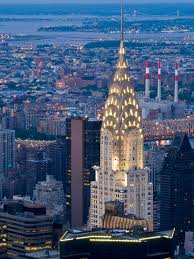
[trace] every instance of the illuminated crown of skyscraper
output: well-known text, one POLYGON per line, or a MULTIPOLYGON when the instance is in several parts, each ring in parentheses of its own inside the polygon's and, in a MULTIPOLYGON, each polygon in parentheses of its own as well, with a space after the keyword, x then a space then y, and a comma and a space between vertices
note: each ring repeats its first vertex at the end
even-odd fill
POLYGON ((126 57, 126 50, 124 44, 123 21, 123 2, 122 0, 121 9, 121 31, 120 42, 119 55, 116 67, 116 71, 113 78, 113 82, 109 90, 109 94, 105 106, 104 116, 103 118, 102 131, 106 128, 117 135, 124 134, 124 133, 133 129, 138 129, 142 135, 141 120, 141 115, 139 106, 133 86, 131 84, 131 78, 129 74, 128 68, 128 63, 126 57))

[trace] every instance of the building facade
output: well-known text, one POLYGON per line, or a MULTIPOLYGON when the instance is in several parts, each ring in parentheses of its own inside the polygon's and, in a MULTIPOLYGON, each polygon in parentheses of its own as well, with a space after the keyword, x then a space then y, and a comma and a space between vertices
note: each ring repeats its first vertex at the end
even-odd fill
POLYGON ((159 232, 155 232, 148 235, 142 235, 134 236, 128 231, 121 231, 117 232, 116 230, 110 231, 101 230, 97 231, 86 232, 82 231, 75 233, 68 232, 61 238, 60 245, 60 259, 68 259, 72 258, 77 259, 85 258, 83 259, 98 259, 96 258, 105 259, 119 259, 117 258, 128 259, 174 259, 175 244, 174 239, 174 231, 159 232))
POLYGON ((7 254, 15 256, 24 256, 29 253, 36 251, 48 249, 52 249, 52 221, 50 217, 46 216, 46 209, 44 206, 36 205, 27 202, 17 201, 4 201, 3 208, 0 212, 0 225, 5 227, 6 231, 7 249, 7 254))
POLYGON ((61 181, 56 181, 52 175, 47 175, 46 177, 46 181, 42 181, 37 183, 35 187, 35 189, 33 193, 33 201, 34 199, 37 203, 44 204, 46 207, 47 211, 47 215, 52 215, 50 216, 59 215, 64 216, 64 209, 65 205, 64 192, 63 185, 61 181))
POLYGON ((7 250, 7 226, 4 224, 0 224, 0 255, 2 254, 6 254, 7 250))
POLYGON ((101 121, 89 119, 75 118, 67 122, 67 138, 66 175, 67 173, 66 182, 66 193, 67 215, 67 220, 75 227, 80 227, 86 225, 88 221, 89 210, 90 204, 90 185, 91 181, 95 179, 95 172, 93 168, 94 165, 100 165, 100 135, 101 121))
POLYGON ((7 176, 9 171, 13 170, 15 167, 15 131, 13 130, 4 130, 0 129, 0 175, 3 176, 7 176))
POLYGON ((133 215, 140 219, 153 221, 153 189, 152 185, 149 181, 148 169, 144 168, 144 138, 143 134, 141 113, 138 101, 134 89, 130 84, 131 79, 128 72, 128 66, 122 32, 119 53, 119 57, 117 67, 105 106, 103 121, 101 129, 100 144, 100 167, 96 167, 96 179, 91 184, 91 196, 90 219, 89 223, 91 228, 98 227, 102 227, 102 218, 105 212, 105 203, 111 201, 119 201, 124 203, 125 215, 133 215))
POLYGON ((161 230, 166 230, 172 227, 176 228, 179 235, 179 244, 184 245, 184 234, 186 231, 190 231, 194 230, 194 225, 193 218, 194 214, 193 207, 193 191, 194 153, 191 147, 190 143, 186 134, 177 134, 165 157, 164 164, 161 173, 160 196, 160 224, 161 230))

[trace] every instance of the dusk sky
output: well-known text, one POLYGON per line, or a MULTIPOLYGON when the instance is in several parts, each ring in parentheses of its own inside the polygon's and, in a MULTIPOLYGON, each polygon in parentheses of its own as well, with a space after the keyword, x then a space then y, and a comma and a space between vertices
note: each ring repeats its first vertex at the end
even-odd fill
MULTIPOLYGON (((93 2, 95 5, 95 1, 87 0, 27 0, 29 1, 23 0, 0 0, 0 3, 3 4, 10 4, 23 3, 27 4, 40 3, 54 3, 52 4, 61 3, 89 3, 93 2)), ((156 0, 125 0, 125 3, 131 4, 140 3, 156 3, 156 0)), ((178 3, 193 2, 193 0, 157 0, 158 3, 166 3, 164 2, 173 3, 178 3)), ((119 3, 119 0, 98 0, 97 3, 119 3)))

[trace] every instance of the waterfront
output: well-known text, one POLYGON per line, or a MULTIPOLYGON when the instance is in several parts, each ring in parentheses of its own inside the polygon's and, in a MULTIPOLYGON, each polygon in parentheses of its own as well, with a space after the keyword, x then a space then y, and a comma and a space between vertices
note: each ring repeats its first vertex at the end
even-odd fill
MULTIPOLYGON (((83 44, 94 41, 105 40, 118 40, 118 33, 110 34, 112 33, 89 32, 71 31, 65 32, 53 31, 55 32, 38 31, 39 27, 56 26, 61 26, 65 24, 69 24, 68 18, 67 16, 64 22, 64 16, 49 16, 45 17, 36 16, 14 16, 15 19, 12 21, 4 21, 0 23, 0 34, 11 34, 21 36, 21 38, 12 40, 12 44, 30 44, 34 45, 39 44, 83 44), (26 19, 25 23, 22 19, 26 19)), ((137 34, 127 33, 126 36, 126 40, 132 40, 153 39, 157 40, 161 39, 165 40, 166 39, 183 39, 186 37, 194 37, 194 32, 165 32, 163 33, 135 33, 137 34)), ((82 15, 80 18, 75 20, 71 19, 71 24, 78 24, 84 19, 82 15)), ((0 19, 4 17, 4 16, 0 16, 0 19)), ((6 16, 8 18, 14 18, 12 17, 6 16)))
MULTIPOLYGON (((55 5, 29 5, 31 4, 18 6, 2 5, 0 7, 0 34, 10 34, 18 37, 11 40, 11 44, 22 45, 22 44, 26 45, 30 44, 34 45, 41 44, 70 44, 82 45, 89 42, 104 40, 118 40, 118 32, 113 33, 101 31, 102 27, 95 30, 95 26, 92 31, 85 31, 81 29, 77 31, 70 30, 62 32, 58 31, 39 31, 40 28, 67 26, 75 26, 79 28, 85 24, 93 24, 106 21, 112 21, 114 22, 119 20, 119 9, 117 4, 109 6, 109 4, 99 5, 97 9, 92 5, 79 5, 75 6, 75 4, 55 5)), ((177 18, 176 15, 177 9, 179 8, 180 19, 189 19, 193 20, 194 18, 190 5, 168 5, 168 9, 163 5, 151 5, 152 12, 150 12, 150 5, 127 5, 125 11, 128 23, 133 22, 154 21, 167 21, 171 21, 177 18), (137 15, 134 18, 134 13, 137 15)), ((193 38, 194 32, 192 31, 179 31, 159 32, 137 31, 126 34, 126 40, 150 40, 148 39, 157 40, 163 39, 161 40, 183 39, 188 37, 193 38)))

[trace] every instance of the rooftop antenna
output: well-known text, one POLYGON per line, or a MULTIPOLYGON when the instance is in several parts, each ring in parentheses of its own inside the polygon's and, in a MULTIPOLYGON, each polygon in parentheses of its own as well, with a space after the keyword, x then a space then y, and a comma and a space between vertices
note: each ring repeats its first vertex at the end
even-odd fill
POLYGON ((123 1, 124 0, 121 0, 121 27, 120 31, 121 35, 120 38, 121 36, 121 41, 125 40, 124 39, 124 33, 123 29, 124 17, 123 4, 124 6, 123 1))

